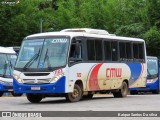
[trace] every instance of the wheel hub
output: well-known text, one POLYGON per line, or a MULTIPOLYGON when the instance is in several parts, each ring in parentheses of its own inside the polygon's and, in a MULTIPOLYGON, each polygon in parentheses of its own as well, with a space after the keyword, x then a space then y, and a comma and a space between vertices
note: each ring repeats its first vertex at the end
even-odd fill
POLYGON ((74 98, 78 97, 79 93, 77 89, 74 89, 73 93, 72 94, 73 99, 74 98))

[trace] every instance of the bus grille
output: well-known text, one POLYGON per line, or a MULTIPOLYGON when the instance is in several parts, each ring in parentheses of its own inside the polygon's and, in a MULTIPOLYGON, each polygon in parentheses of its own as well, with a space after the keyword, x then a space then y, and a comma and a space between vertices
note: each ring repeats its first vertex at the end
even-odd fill
POLYGON ((50 74, 51 73, 24 73, 25 76, 46 76, 50 74))
POLYGON ((50 79, 51 81, 50 77, 49 79, 23 79, 23 83, 26 84, 45 84, 50 83, 50 79))
POLYGON ((13 89, 13 86, 4 86, 4 89, 13 89))

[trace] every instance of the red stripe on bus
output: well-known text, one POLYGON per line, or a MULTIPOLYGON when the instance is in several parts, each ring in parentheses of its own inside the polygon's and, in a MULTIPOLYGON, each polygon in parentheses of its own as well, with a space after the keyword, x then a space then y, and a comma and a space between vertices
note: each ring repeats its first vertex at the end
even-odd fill
POLYGON ((101 64, 94 65, 96 66, 92 69, 89 80, 89 89, 92 90, 99 90, 100 88, 98 82, 98 72, 101 66, 102 66, 102 62, 101 64))

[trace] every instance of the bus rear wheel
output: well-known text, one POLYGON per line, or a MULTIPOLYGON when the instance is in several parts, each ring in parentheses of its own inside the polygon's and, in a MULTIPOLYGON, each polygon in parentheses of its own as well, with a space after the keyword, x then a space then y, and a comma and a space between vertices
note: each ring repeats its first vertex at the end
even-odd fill
POLYGON ((124 81, 123 80, 122 85, 119 91, 117 92, 113 92, 113 94, 115 98, 119 98, 126 97, 128 93, 128 86, 126 82, 124 81))
POLYGON ((3 92, 0 92, 0 97, 4 96, 3 95, 3 92))
POLYGON ((76 84, 75 83, 74 89, 72 93, 67 93, 66 96, 66 100, 70 102, 78 102, 82 97, 82 90, 80 86, 76 84))
POLYGON ((39 103, 42 99, 43 98, 42 95, 36 94, 26 94, 28 100, 32 103, 39 103))

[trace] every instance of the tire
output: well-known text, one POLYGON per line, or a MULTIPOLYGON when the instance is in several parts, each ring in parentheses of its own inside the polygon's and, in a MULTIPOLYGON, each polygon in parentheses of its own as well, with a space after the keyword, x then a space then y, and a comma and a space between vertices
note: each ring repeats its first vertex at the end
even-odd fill
POLYGON ((0 92, 0 97, 4 96, 3 95, 3 92, 0 92))
POLYGON ((115 98, 119 98, 126 97, 128 93, 128 87, 127 83, 123 81, 122 84, 122 85, 119 91, 117 92, 113 92, 113 94, 115 98))
POLYGON ((155 94, 159 94, 159 90, 152 90, 152 93, 155 94))
POLYGON ((36 94, 26 94, 28 101, 30 101, 32 103, 39 103, 42 99, 43 98, 42 95, 36 94))
POLYGON ((67 93, 66 96, 66 100, 70 102, 76 102, 80 101, 80 100, 82 97, 82 90, 80 86, 76 84, 75 83, 74 90, 72 93, 67 93))
POLYGON ((83 98, 86 99, 92 99, 94 94, 87 94, 89 95, 84 95, 83 98))
POLYGON ((135 91, 130 91, 130 95, 137 95, 138 93, 138 91, 133 90, 135 91))
POLYGON ((11 92, 12 96, 17 97, 19 97, 23 95, 23 93, 17 93, 11 92))

